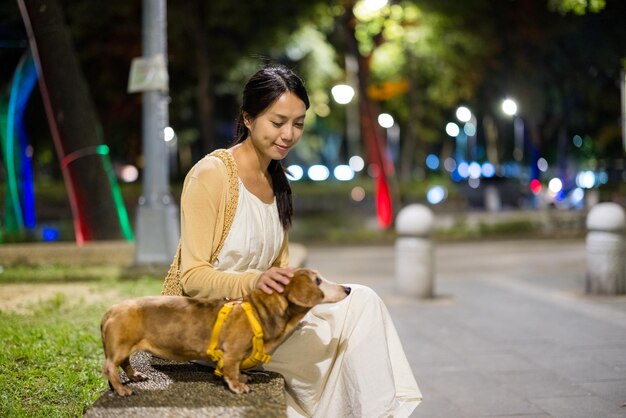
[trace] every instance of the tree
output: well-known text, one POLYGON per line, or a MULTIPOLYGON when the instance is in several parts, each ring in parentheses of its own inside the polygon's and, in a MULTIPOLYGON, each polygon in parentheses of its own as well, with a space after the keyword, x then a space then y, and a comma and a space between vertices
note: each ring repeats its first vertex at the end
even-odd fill
POLYGON ((564 166, 571 149, 571 137, 576 134, 591 137, 598 157, 605 158, 619 151, 619 93, 617 85, 621 61, 626 54, 626 32, 622 24, 626 10, 620 2, 611 3, 601 12, 583 16, 561 15, 548 11, 540 1, 519 2, 514 6, 494 1, 492 5, 493 13, 501 17, 497 22, 498 46, 479 89, 479 101, 483 104, 481 111, 499 120, 499 102, 508 94, 517 97, 531 143, 545 157, 564 166))
MULTIPOLYGON (((227 81, 231 71, 242 57, 249 55, 259 56, 259 51, 269 51, 283 47, 288 43, 290 35, 300 27, 304 16, 313 12, 318 2, 302 0, 281 0, 269 2, 258 0, 246 2, 243 8, 241 3, 225 0, 215 1, 195 0, 190 4, 174 3, 170 4, 171 28, 171 71, 178 79, 178 97, 174 100, 181 100, 180 109, 189 109, 189 100, 195 100, 197 108, 197 120, 188 118, 188 115, 173 115, 174 119, 180 118, 181 124, 195 131, 195 126, 200 126, 199 139, 201 153, 205 153, 225 144, 216 137, 216 119, 221 116, 225 118, 230 116, 221 115, 215 104, 218 88, 227 81)), ((263 56, 258 58, 257 65, 264 60, 263 56)))
POLYGON ((599 12, 605 8, 606 4, 606 0, 548 0, 548 6, 550 10, 558 11, 563 14, 570 12, 572 12, 578 15, 585 15, 588 11, 595 13, 599 12))
POLYGON ((416 173, 418 178, 423 178, 425 154, 429 147, 439 147, 442 141, 442 122, 450 108, 460 102, 472 99, 477 85, 480 81, 485 58, 491 51, 490 43, 483 42, 485 25, 476 24, 484 14, 486 5, 484 1, 459 4, 458 2, 400 1, 361 18, 355 28, 360 53, 365 56, 371 71, 369 90, 382 107, 391 111, 403 128, 402 146, 399 176, 401 180, 410 180, 416 173))
MULTIPOLYGON (((494 120, 502 137, 505 126, 498 109, 502 96, 518 92, 540 149, 556 148, 564 110, 568 109, 567 123, 595 138, 598 151, 605 154, 614 149, 615 94, 616 57, 624 58, 623 3, 591 0, 529 0, 510 2, 491 0, 470 0, 463 2, 448 0, 400 0, 389 3, 377 16, 355 23, 358 49, 370 68, 367 89, 384 87, 389 81, 409 88, 374 104, 393 114, 402 126, 401 179, 423 176, 424 153, 452 146, 442 129, 454 108, 461 103, 470 104, 473 110, 494 120)), ((232 137, 232 124, 242 81, 263 61, 259 55, 296 66, 309 82, 313 101, 321 106, 328 97, 328 80, 339 81, 336 69, 348 47, 332 23, 356 2, 339 1, 329 2, 299 0, 270 2, 250 1, 245 6, 224 0, 196 1, 188 4, 169 2, 169 16, 171 101, 170 114, 182 151, 193 148, 196 154, 187 158, 190 163, 213 147, 226 145, 232 137), (301 30, 315 34, 317 46, 300 48, 305 42, 291 36, 301 30), (324 62, 313 56, 323 43, 320 31, 327 36, 324 62), (337 52, 335 61, 331 58, 333 49, 337 52)), ((76 44, 77 51, 102 118, 105 136, 110 139, 112 154, 138 163, 141 152, 139 131, 140 97, 125 93, 130 59, 141 54, 140 38, 141 2, 114 0, 105 7, 99 3, 62 0, 76 44)), ((332 114, 323 123, 334 130, 332 114)))
POLYGON ((121 204, 121 196, 115 179, 111 171, 108 150, 100 134, 99 123, 91 101, 88 89, 75 56, 60 7, 56 1, 49 0, 44 3, 36 0, 19 0, 20 9, 28 31, 34 57, 40 70, 39 79, 49 124, 56 147, 59 161, 66 181, 74 217, 76 241, 80 244, 86 241, 124 238, 133 239, 125 209, 121 204))
MULTIPOLYGON (((244 8, 240 3, 224 0, 195 0, 187 3, 168 2, 168 37, 170 84, 170 120, 176 131, 184 163, 180 168, 182 172, 200 156, 220 146, 225 146, 232 138, 231 126, 237 110, 237 97, 240 93, 241 84, 260 64, 271 59, 291 61, 285 55, 284 47, 289 43, 291 35, 309 21, 321 1, 281 0, 268 3, 260 0, 246 2, 244 8)), ((62 6, 67 15, 68 25, 74 36, 79 60, 86 73, 88 84, 92 87, 96 104, 102 116, 105 135, 111 139, 113 155, 139 165, 141 161, 141 140, 140 131, 141 95, 128 95, 126 91, 130 61, 141 54, 141 0, 126 1, 114 0, 106 5, 96 2, 77 2, 63 0, 62 6)))
MULTIPOLYGON (((406 158, 403 171, 412 166, 410 159, 417 157, 417 164, 423 160, 422 151, 446 141, 442 134, 442 128, 451 110, 461 103, 468 104, 481 119, 494 120, 500 132, 511 130, 501 116, 499 107, 502 99, 508 94, 518 97, 532 148, 548 156, 552 150, 561 149, 564 160, 569 132, 580 132, 583 136, 588 135, 597 155, 606 157, 619 151, 619 140, 617 79, 625 54, 624 6, 619 2, 610 3, 586 2, 591 13, 584 16, 559 14, 549 11, 545 2, 534 0, 511 3, 489 0, 476 0, 462 3, 444 0, 434 1, 420 1, 411 13, 408 1, 394 4, 383 24, 376 23, 385 40, 373 53, 372 66, 373 82, 405 78, 410 81, 408 93, 384 102, 383 106, 401 115, 404 108, 409 112, 403 118, 406 124, 402 155, 406 158)), ((580 11, 574 8, 574 2, 549 3, 562 13, 567 10, 580 11)), ((500 137, 500 156, 508 157, 510 151, 500 137)))

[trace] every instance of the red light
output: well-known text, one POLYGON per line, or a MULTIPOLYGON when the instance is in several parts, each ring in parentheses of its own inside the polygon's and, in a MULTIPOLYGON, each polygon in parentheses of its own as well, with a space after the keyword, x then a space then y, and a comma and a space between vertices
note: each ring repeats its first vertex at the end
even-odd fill
POLYGON ((538 194, 541 192, 542 188, 541 182, 537 179, 533 179, 530 183, 530 188, 533 194, 537 195, 538 194))
POLYGON ((392 212, 392 206, 390 193, 387 181, 383 174, 376 178, 376 183, 375 198, 379 225, 384 228, 388 228, 391 224, 392 212))

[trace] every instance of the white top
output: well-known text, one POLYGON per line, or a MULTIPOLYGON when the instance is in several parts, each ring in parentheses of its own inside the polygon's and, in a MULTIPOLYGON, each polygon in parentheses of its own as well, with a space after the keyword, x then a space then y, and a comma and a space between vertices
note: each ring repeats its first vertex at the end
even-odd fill
POLYGON ((283 229, 279 217, 275 197, 273 202, 269 204, 262 201, 256 196, 246 189, 243 183, 239 178, 239 193, 237 207, 232 225, 215 264, 216 269, 223 271, 237 272, 260 271, 266 271, 277 258, 284 238, 283 229))
MULTIPOLYGON (((359 285, 351 285, 352 291, 347 298, 337 303, 316 305, 303 319, 292 335, 276 349, 265 369, 279 373, 284 377, 288 389, 285 393, 287 400, 287 417, 292 418, 361 417, 384 417, 405 418, 409 416, 422 397, 388 312, 381 299, 369 288, 359 285)), ((266 204, 249 192, 240 180, 238 204, 232 226, 216 263, 218 270, 239 272, 253 270, 266 271, 278 255, 283 239, 283 229, 279 219, 276 203, 266 204)))

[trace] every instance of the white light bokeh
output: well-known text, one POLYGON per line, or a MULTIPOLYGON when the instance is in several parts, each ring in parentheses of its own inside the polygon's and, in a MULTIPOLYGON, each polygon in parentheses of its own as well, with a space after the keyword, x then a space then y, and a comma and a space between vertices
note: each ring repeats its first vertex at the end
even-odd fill
POLYGON ((463 161, 460 164, 459 162, 457 169, 459 174, 462 178, 466 178, 469 177, 469 166, 467 162, 463 161))
POLYGON ((333 173, 334 176, 337 180, 342 181, 349 181, 353 179, 355 175, 354 171, 353 171, 349 165, 339 165, 334 168, 333 173))
POLYGON ((513 100, 509 98, 506 99, 502 101, 502 110, 506 115, 511 116, 512 116, 516 115, 518 108, 517 103, 513 100))
POLYGON ((460 132, 460 128, 457 124, 453 122, 450 122, 446 125, 445 130, 448 135, 452 137, 456 137, 458 136, 460 132))
POLYGON ((331 94, 334 100, 338 103, 344 105, 350 103, 355 95, 355 89, 349 85, 343 84, 339 84, 334 86, 331 90, 331 94))
POLYGON ((549 181, 548 187, 551 192, 555 194, 559 193, 561 191, 563 186, 561 180, 558 178, 554 178, 549 181))
POLYGON ((456 116, 458 120, 465 123, 470 121, 472 117, 472 113, 471 113, 470 109, 465 106, 461 106, 457 108, 456 112, 456 116))
POLYGON ((438 204, 442 202, 446 199, 447 195, 447 190, 441 186, 437 185, 429 188, 427 192, 426 198, 429 203, 434 205, 438 204))
POLYGON ((360 20, 368 20, 374 18, 382 8, 386 6, 389 0, 361 0, 354 5, 353 11, 354 15, 360 20))
POLYGON ((394 119, 390 114, 386 113, 381 113, 378 117, 378 122, 380 126, 387 129, 393 127, 394 123, 394 119))
POLYGON ((576 183, 578 187, 589 189, 593 188, 596 182, 596 178, 595 174, 591 171, 584 171, 579 173, 576 177, 576 183))
POLYGON ((287 167, 288 172, 287 176, 289 180, 296 181, 301 180, 304 174, 304 171, 302 167, 296 164, 294 164, 287 167))
POLYGON ((476 162, 473 162, 469 165, 468 170, 469 178, 476 179, 480 178, 480 177, 482 173, 482 169, 480 164, 476 162))
POLYGON ((330 172, 327 167, 323 165, 318 164, 312 166, 307 170, 307 174, 310 179, 314 181, 324 181, 328 179, 330 172))
POLYGON ((164 138, 165 142, 169 142, 174 139, 175 135, 173 128, 168 126, 164 128, 164 138))
POLYGON ((122 181, 126 183, 131 183, 137 180, 139 176, 139 172, 137 168, 133 165, 128 164, 130 165, 125 165, 121 168, 119 172, 119 176, 122 181))
POLYGON ((365 167, 365 163, 362 157, 358 156, 354 155, 356 156, 352 156, 349 160, 349 165, 352 169, 353 171, 358 172, 362 171, 365 167))
POLYGON ((494 176, 496 172, 495 166, 493 164, 489 162, 484 162, 486 163, 483 163, 481 168, 482 176, 488 178, 490 178, 494 176))

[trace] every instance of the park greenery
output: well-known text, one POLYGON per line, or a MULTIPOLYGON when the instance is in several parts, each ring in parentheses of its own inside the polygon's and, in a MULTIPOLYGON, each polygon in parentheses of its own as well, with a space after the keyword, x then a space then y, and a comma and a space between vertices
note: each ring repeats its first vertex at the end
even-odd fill
MULTIPOLYGON (((547 159, 551 166, 566 172, 572 165, 589 170, 610 168, 623 154, 619 121, 620 101, 618 80, 626 57, 626 3, 614 0, 531 0, 503 2, 499 0, 394 0, 374 12, 363 11, 363 1, 288 0, 235 2, 223 0, 193 0, 186 2, 168 2, 168 59, 170 83, 170 123, 176 133, 178 157, 171 173, 174 186, 203 154, 230 143, 242 83, 261 63, 281 62, 296 69, 306 81, 312 101, 305 136, 293 155, 309 165, 329 159, 326 144, 344 136, 346 110, 331 99, 330 87, 349 78, 346 62, 355 57, 358 63, 358 95, 367 99, 375 109, 393 114, 400 129, 400 152, 392 187, 403 203, 417 200, 415 183, 422 192, 430 184, 449 183, 449 178, 425 167, 425 157, 432 152, 444 158, 453 154, 454 143, 445 133, 445 124, 454 118, 454 111, 460 104, 470 107, 481 123, 478 140, 485 145, 474 157, 499 164, 511 159, 513 143, 513 123, 499 108, 504 97, 515 97, 534 149, 547 159), (571 139, 575 135, 582 137, 582 147, 573 147, 571 139)), ((142 166, 141 95, 126 93, 130 61, 141 54, 142 0, 112 0, 106 3, 58 0, 96 110, 105 142, 109 145, 114 164, 142 166)), ((39 92, 35 91, 26 110, 27 131, 33 148, 36 182, 56 185, 62 178, 39 92)), ((1 94, 7 93, 14 69, 27 45, 27 36, 17 3, 3 2, 0 6, 1 24, 0 72, 1 94)), ((333 163, 344 163, 348 155, 345 144, 339 146, 333 163)), ((314 189, 305 185, 295 187, 301 196, 314 189)), ((464 207, 453 199, 453 207, 464 207)))
MULTIPOLYGON (((351 53, 350 36, 358 40, 358 52, 369 69, 368 85, 384 93, 376 99, 380 108, 395 115, 403 131, 401 173, 406 180, 414 173, 424 173, 424 154, 449 147, 442 129, 457 104, 468 104, 484 119, 490 119, 505 132, 507 122, 498 111, 502 97, 516 96, 539 149, 556 162, 568 148, 558 142, 577 133, 593 139, 592 155, 579 158, 606 158, 620 151, 618 76, 626 53, 624 49, 626 30, 622 25, 625 11, 623 2, 595 0, 543 0, 504 2, 493 0, 475 0, 458 3, 450 0, 392 1, 375 13, 357 15, 354 22, 346 22, 356 9, 354 1, 279 0, 270 2, 251 0, 244 4, 222 0, 168 3, 168 19, 171 125, 175 128, 181 156, 178 176, 184 173, 197 157, 229 142, 241 83, 262 62, 283 62, 299 70, 307 81, 315 109, 324 104, 334 110, 324 118, 310 111, 309 135, 312 149, 319 146, 315 139, 330 131, 341 131, 343 116, 328 96, 331 85, 345 80, 344 57, 351 53), (407 87, 393 92, 394 83, 407 87)), ((120 161, 141 164, 140 110, 141 96, 125 93, 130 61, 141 54, 141 1, 79 2, 59 0, 102 123, 103 132, 114 156, 120 161)), ((52 145, 38 98, 34 100, 29 111, 37 162, 57 175, 52 145)), ((5 39, 26 40, 17 5, 6 1, 0 10, 5 17, 5 39)), ((19 48, 2 48, 3 63, 15 62, 22 52, 19 48)), ((11 78, 11 65, 3 65, 1 76, 6 86, 11 78)))

